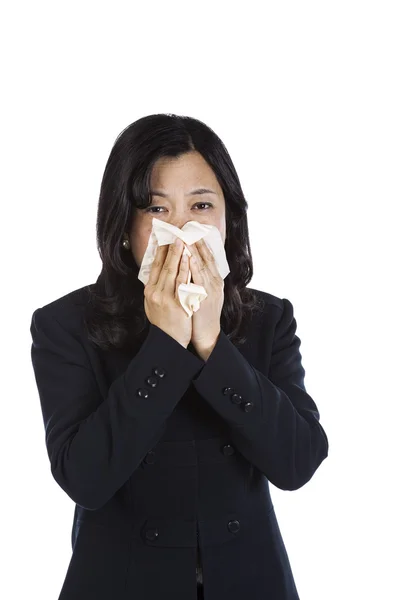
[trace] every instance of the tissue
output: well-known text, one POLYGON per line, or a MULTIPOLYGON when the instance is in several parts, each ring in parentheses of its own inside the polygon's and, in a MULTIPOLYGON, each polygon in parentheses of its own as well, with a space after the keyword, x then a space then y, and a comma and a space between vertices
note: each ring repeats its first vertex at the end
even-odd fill
MULTIPOLYGON (((225 252, 224 244, 220 232, 217 227, 189 220, 181 229, 164 221, 153 217, 152 224, 152 229, 139 271, 138 279, 146 285, 148 281, 151 268, 158 246, 172 244, 178 236, 184 243, 184 248, 182 254, 186 254, 190 257, 191 253, 187 246, 193 244, 203 238, 214 256, 219 273, 223 279, 228 275, 230 271, 225 252)), ((204 287, 191 282, 191 272, 189 268, 187 282, 179 284, 178 293, 179 301, 189 317, 200 308, 200 303, 208 296, 204 287)))

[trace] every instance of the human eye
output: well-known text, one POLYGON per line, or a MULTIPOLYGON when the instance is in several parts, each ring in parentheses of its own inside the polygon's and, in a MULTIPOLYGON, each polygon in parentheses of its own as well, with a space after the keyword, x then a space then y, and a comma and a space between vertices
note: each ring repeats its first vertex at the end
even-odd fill
MULTIPOLYGON (((145 209, 146 214, 147 213, 152 213, 154 212, 153 209, 162 208, 164 207, 156 206, 151 206, 145 209)), ((158 214, 157 212, 156 214, 158 214)))
MULTIPOLYGON (((165 208, 161 206, 151 206, 147 208, 144 211, 148 213, 159 214, 159 211, 155 211, 152 209, 165 208)), ((213 207, 212 203, 208 202, 199 202, 194 206, 205 205, 209 208, 211 208, 213 207)), ((205 209, 200 209, 203 210, 207 210, 205 209)))
POLYGON ((208 202, 199 202, 195 205, 207 205, 211 208, 213 207, 212 203, 208 202))

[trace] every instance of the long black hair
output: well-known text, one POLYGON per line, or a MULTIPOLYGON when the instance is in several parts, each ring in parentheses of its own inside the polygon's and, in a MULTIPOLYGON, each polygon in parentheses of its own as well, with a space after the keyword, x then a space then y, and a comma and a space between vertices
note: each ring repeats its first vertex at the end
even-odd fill
POLYGON ((245 287, 253 277, 253 266, 248 232, 247 205, 235 168, 224 144, 214 131, 202 122, 194 118, 172 114, 154 114, 139 119, 125 128, 116 139, 106 165, 101 184, 96 223, 97 246, 102 262, 102 269, 95 284, 88 286, 89 300, 85 310, 85 323, 89 340, 103 350, 114 348, 128 349, 145 337, 149 324, 144 308, 144 285, 138 278, 139 269, 131 252, 124 249, 122 243, 124 232, 130 231, 135 208, 146 208, 151 202, 149 191, 151 171, 156 161, 163 156, 176 157, 192 151, 198 151, 213 170, 223 192, 225 200, 226 230, 225 250, 230 272, 224 280, 224 303, 221 315, 221 328, 236 346, 246 341, 245 328, 252 311, 262 310, 263 302, 253 289, 245 287))

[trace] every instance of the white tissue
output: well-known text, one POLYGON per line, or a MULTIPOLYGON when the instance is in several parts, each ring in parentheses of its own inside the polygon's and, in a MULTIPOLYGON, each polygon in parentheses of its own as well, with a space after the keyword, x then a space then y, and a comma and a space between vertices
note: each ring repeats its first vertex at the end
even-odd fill
MULTIPOLYGON (((153 217, 152 224, 152 229, 147 247, 139 270, 138 279, 146 285, 148 281, 151 268, 157 249, 157 247, 175 242, 176 237, 181 238, 185 245, 182 254, 186 254, 190 257, 191 253, 187 246, 193 244, 203 238, 205 242, 213 254, 215 259, 218 270, 223 279, 228 275, 230 271, 225 252, 224 244, 220 232, 216 226, 203 224, 196 221, 189 221, 180 229, 173 225, 153 217)), ((180 302, 189 317, 200 308, 201 301, 205 299, 208 294, 203 286, 191 283, 191 271, 189 270, 187 282, 179 284, 178 293, 180 302)))

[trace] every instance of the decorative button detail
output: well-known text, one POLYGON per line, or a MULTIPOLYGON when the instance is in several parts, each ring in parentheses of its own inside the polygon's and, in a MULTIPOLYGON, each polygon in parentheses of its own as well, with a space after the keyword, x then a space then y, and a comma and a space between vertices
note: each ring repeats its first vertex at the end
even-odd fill
POLYGON ((235 452, 235 450, 232 445, 228 444, 222 447, 222 451, 225 456, 229 456, 234 454, 235 452))
POLYGON ((137 395, 140 397, 144 398, 148 398, 149 394, 149 392, 147 390, 140 388, 137 391, 137 395))
POLYGON ((240 529, 240 525, 239 521, 235 520, 233 520, 228 523, 228 527, 229 531, 233 533, 237 533, 239 530, 240 529))
POLYGON ((243 409, 245 412, 249 412, 253 409, 254 405, 254 403, 249 401, 250 402, 245 402, 243 405, 243 409))
POLYGON ((148 376, 146 380, 146 383, 153 388, 155 388, 158 384, 158 380, 157 378, 153 376, 148 376))
POLYGON ((222 391, 223 394, 226 395, 227 395, 235 391, 233 388, 229 387, 224 387, 222 391))
POLYGON ((145 535, 146 539, 150 541, 154 541, 158 538, 159 534, 158 530, 156 529, 148 529, 147 531, 146 529, 145 535))
POLYGON ((166 373, 165 369, 159 367, 155 367, 153 370, 153 373, 158 376, 156 377, 163 378, 166 374, 166 373))
POLYGON ((153 451, 149 451, 146 456, 144 460, 145 460, 145 463, 150 464, 154 464, 154 463, 156 459, 156 453, 153 451))
POLYGON ((241 404, 241 403, 243 399, 239 394, 235 393, 231 395, 231 401, 235 404, 241 404))

